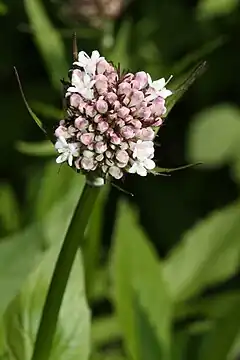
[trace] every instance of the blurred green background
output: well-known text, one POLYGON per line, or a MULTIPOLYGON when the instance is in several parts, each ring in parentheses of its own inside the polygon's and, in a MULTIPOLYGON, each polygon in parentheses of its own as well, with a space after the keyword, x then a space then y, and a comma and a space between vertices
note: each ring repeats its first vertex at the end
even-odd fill
POLYGON ((173 74, 173 79, 169 85, 178 95, 179 86, 201 60, 207 60, 207 69, 183 95, 168 115, 157 136, 156 162, 159 167, 174 168, 185 164, 202 162, 202 165, 160 176, 128 176, 117 185, 134 197, 106 184, 90 221, 82 254, 85 269, 86 297, 84 288, 82 268, 76 270, 76 275, 70 284, 57 335, 52 359, 87 359, 90 352, 92 359, 121 360, 190 359, 209 360, 240 359, 240 203, 239 196, 240 174, 240 153, 239 66, 240 6, 238 0, 51 0, 0 0, 0 46, 1 115, 0 250, 0 359, 30 359, 34 338, 56 251, 63 238, 84 181, 66 166, 59 168, 55 163, 55 152, 29 115, 22 99, 13 68, 17 68, 25 93, 30 105, 50 131, 63 115, 61 78, 66 78, 72 62, 72 34, 76 30, 79 49, 88 52, 97 49, 111 61, 133 71, 145 70, 155 79, 173 74), (91 335, 89 313, 86 298, 91 309, 91 335))

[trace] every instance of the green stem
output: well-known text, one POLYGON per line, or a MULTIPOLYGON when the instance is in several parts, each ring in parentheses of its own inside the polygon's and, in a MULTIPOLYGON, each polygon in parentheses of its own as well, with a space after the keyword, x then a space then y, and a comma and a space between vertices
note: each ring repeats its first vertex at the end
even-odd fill
POLYGON ((50 286, 48 292, 44 307, 32 357, 32 360, 48 360, 50 355, 60 309, 67 283, 75 257, 80 244, 83 242, 84 234, 90 216, 95 202, 100 191, 100 188, 95 188, 85 184, 84 188, 76 208, 63 243, 59 256, 56 263, 50 286))

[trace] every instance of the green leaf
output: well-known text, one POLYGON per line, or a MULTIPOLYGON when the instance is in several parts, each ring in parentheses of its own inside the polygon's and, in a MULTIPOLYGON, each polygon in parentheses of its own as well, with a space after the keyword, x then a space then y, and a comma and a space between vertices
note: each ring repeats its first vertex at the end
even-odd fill
POLYGON ((188 147, 187 149, 188 157, 191 162, 200 161, 206 165, 217 166, 228 163, 233 157, 235 157, 239 150, 238 144, 240 139, 240 113, 238 109, 230 105, 222 104, 206 110, 197 115, 190 125, 188 139, 188 147))
POLYGON ((181 98, 189 88, 195 81, 195 80, 203 74, 206 69, 206 62, 204 61, 199 63, 196 67, 180 77, 172 84, 171 89, 174 93, 166 100, 166 105, 167 111, 164 115, 164 117, 168 116, 170 112, 175 105, 181 98))
POLYGON ((21 141, 17 142, 16 146, 17 150, 24 154, 35 156, 52 156, 57 153, 56 152, 53 145, 50 141, 46 140, 47 141, 37 142, 33 142, 35 143, 21 141))
POLYGON ((0 291, 1 295, 0 300, 0 316, 4 311, 9 303, 17 293, 25 280, 31 271, 40 259, 43 252, 43 245, 45 240, 41 228, 38 224, 34 224, 25 230, 13 236, 1 240, 0 247, 0 291))
POLYGON ((125 345, 130 355, 134 360, 143 359, 159 359, 160 353, 164 359, 167 358, 170 348, 170 327, 172 312, 172 305, 167 286, 163 278, 161 266, 153 249, 137 224, 136 217, 125 202, 120 204, 113 254, 114 299, 119 319, 124 336, 125 345))
MULTIPOLYGON (((59 244, 47 252, 47 253, 35 272, 31 276, 19 294, 9 307, 5 316, 5 336, 11 359, 29 360, 33 351, 34 341, 42 312, 43 306, 46 296, 56 260, 59 253, 59 244)), ((83 270, 80 256, 77 256, 74 263, 63 300, 57 329, 50 358, 52 360, 80 360, 78 359, 87 360, 89 355, 90 329, 90 313, 86 301, 84 291, 84 281, 83 270)))
POLYGON ((222 16, 227 15, 231 12, 236 9, 239 4, 238 0, 200 0, 198 4, 197 10, 197 14, 199 19, 209 19, 215 16, 222 16))
POLYGON ((20 214, 19 207, 15 194, 13 190, 9 184, 1 184, 0 189, 0 217, 2 230, 4 230, 4 232, 10 232, 18 230, 20 226, 21 220, 20 214))
POLYGON ((108 317, 103 317, 95 319, 92 325, 92 342, 94 347, 105 345, 110 342, 116 340, 120 338, 122 334, 120 329, 119 324, 115 316, 106 316, 108 317))
POLYGON ((42 116, 46 118, 51 118, 59 121, 61 119, 64 117, 64 111, 61 109, 59 109, 54 106, 50 104, 43 103, 38 101, 33 101, 32 104, 32 108, 38 113, 42 116))
POLYGON ((78 247, 82 245, 83 240, 88 221, 100 191, 100 188, 95 187, 95 188, 85 184, 85 185, 77 204, 66 234, 55 266, 50 285, 44 306, 35 344, 32 360, 48 360, 50 356, 59 315, 60 309, 64 295, 71 270, 77 253, 78 247))
POLYGON ((236 299, 235 303, 224 316, 214 323, 216 324, 211 331, 204 337, 202 345, 199 350, 198 355, 198 359, 211 360, 226 360, 229 353, 239 332, 240 314, 240 300, 236 299))
POLYGON ((25 105, 30 115, 42 131, 46 134, 46 132, 41 121, 32 110, 28 103, 23 91, 23 90, 18 73, 16 68, 14 67, 15 74, 18 82, 19 87, 21 94, 22 97, 25 105))
POLYGON ((119 62, 121 65, 121 70, 128 69, 130 65, 130 59, 128 53, 129 36, 131 29, 131 22, 128 20, 124 20, 121 25, 114 42, 114 46, 111 50, 107 51, 107 57, 117 66, 119 62))
POLYGON ((60 79, 67 75, 68 69, 67 60, 66 62, 64 44, 60 35, 58 31, 54 27, 51 23, 41 1, 42 0, 24 0, 26 11, 28 15, 30 24, 32 29, 34 33, 35 39, 40 52, 45 62, 46 67, 54 87, 59 91, 60 85, 60 79))
POLYGON ((167 168, 155 167, 153 171, 154 174, 169 173, 180 170, 182 170, 193 167, 200 164, 201 163, 195 163, 197 164, 192 164, 184 165, 179 167, 173 168, 167 168))
POLYGON ((240 229, 240 224, 239 220, 240 214, 240 204, 237 202, 219 211, 216 211, 185 233, 180 243, 175 247, 170 255, 165 262, 164 273, 166 281, 168 282, 171 293, 176 302, 184 300, 199 293, 202 289, 208 285, 225 280, 235 272, 238 266, 239 261, 240 247, 239 237, 240 229))
POLYGON ((83 248, 83 254, 85 269, 86 283, 86 287, 88 298, 91 299, 94 292, 95 282, 97 278, 100 250, 101 252, 101 244, 103 227, 104 211, 105 204, 106 198, 109 192, 109 185, 105 185, 96 203, 89 222, 85 237, 85 244, 83 248))

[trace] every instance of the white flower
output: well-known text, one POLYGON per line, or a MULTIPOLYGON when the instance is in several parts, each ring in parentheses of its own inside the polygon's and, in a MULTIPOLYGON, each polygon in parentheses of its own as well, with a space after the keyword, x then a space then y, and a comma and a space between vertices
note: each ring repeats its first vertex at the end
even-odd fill
POLYGON ((72 166, 73 162, 73 157, 75 157, 79 156, 79 153, 78 144, 74 143, 67 143, 66 139, 65 138, 61 136, 57 141, 55 145, 56 150, 58 151, 60 155, 57 157, 56 161, 57 163, 61 163, 67 161, 68 161, 69 166, 72 166))
POLYGON ((81 67, 90 75, 95 75, 96 69, 97 64, 99 61, 104 59, 104 57, 100 57, 100 56, 99 52, 95 50, 94 52, 93 50, 91 57, 85 52, 83 51, 79 52, 78 57, 78 61, 73 63, 75 64, 73 65, 77 65, 81 67))
POLYGON ((72 76, 72 81, 71 79, 72 86, 67 89, 67 93, 66 96, 71 95, 68 93, 73 93, 77 92, 78 93, 83 97, 88 100, 92 100, 94 97, 93 89, 92 88, 95 82, 88 74, 83 72, 79 70, 74 70, 72 76))
POLYGON ((165 99, 169 96, 172 95, 172 91, 166 89, 166 86, 171 79, 173 77, 171 76, 166 82, 164 78, 158 79, 160 80, 152 81, 151 75, 147 73, 149 89, 147 93, 148 94, 147 100, 150 101, 158 97, 159 96, 165 99))
POLYGON ((151 170, 155 168, 155 164, 153 160, 149 159, 144 159, 146 160, 140 161, 138 160, 133 163, 131 168, 127 171, 130 173, 136 173, 141 176, 147 176, 148 171, 146 170, 151 170))
POLYGON ((154 154, 154 145, 153 141, 145 141, 139 140, 132 146, 133 154, 133 158, 135 158, 140 161, 143 161, 148 158, 152 158, 154 154))

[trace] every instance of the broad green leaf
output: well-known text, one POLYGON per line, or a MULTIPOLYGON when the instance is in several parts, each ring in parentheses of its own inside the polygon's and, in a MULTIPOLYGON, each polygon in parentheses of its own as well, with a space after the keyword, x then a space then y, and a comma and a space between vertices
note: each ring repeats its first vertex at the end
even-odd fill
MULTIPOLYGON (((14 235, 1 240, 0 247, 0 315, 19 290, 26 278, 39 262, 46 249, 51 245, 63 241, 74 210, 79 198, 83 186, 82 177, 75 176, 70 184, 68 191, 63 194, 60 191, 59 199, 53 203, 45 203, 45 207, 39 208, 39 216, 38 221, 34 223, 24 230, 14 235), (45 213, 40 212, 40 209, 45 209, 45 213)), ((51 188, 53 192, 53 187, 51 188)))
POLYGON ((222 16, 227 15, 231 12, 236 9, 239 4, 238 0, 200 0, 198 4, 197 10, 197 14, 200 19, 213 18, 211 17, 218 16, 222 16))
POLYGON ((124 338, 125 345, 130 355, 134 360, 143 359, 159 359, 160 354, 167 358, 170 347, 170 327, 172 312, 172 305, 167 286, 163 278, 161 266, 155 253, 139 226, 133 211, 129 207, 126 203, 120 203, 115 240, 113 251, 114 299, 124 338))
POLYGON ((0 247, 0 316, 4 311, 9 303, 17 293, 28 275, 40 259, 43 252, 44 244, 45 240, 41 228, 38 224, 34 224, 25 230, 14 235, 1 240, 0 247))
POLYGON ((55 150, 53 145, 50 141, 46 140, 47 141, 37 142, 33 142, 35 143, 21 141, 17 142, 16 146, 17 150, 24 154, 30 155, 33 156, 52 156, 56 154, 56 150, 55 150))
POLYGON ((223 104, 207 109, 196 116, 192 122, 189 129, 187 152, 190 162, 201 161, 206 165, 217 166, 228 163, 235 155, 239 150, 238 144, 240 139, 240 111, 231 105, 223 104))
MULTIPOLYGON (((31 275, 19 294, 9 307, 5 315, 5 330, 7 346, 10 355, 10 359, 30 360, 41 315, 44 302, 53 270, 59 251, 59 244, 48 251, 44 258, 34 273, 31 275)), ((52 360, 80 360, 78 359, 87 360, 89 355, 90 327, 90 313, 86 301, 84 291, 84 281, 83 270, 79 253, 75 261, 67 286, 62 305, 57 329, 50 358, 52 360)))
POLYGON ((191 229, 185 233, 182 239, 165 261, 164 274, 169 286, 172 295, 176 302, 184 300, 195 295, 208 285, 225 280, 230 276, 234 274, 238 266, 240 251, 240 224, 239 220, 240 214, 240 204, 237 202, 225 208, 214 212, 191 229))
POLYGON ((115 316, 106 316, 108 317, 103 317, 97 318, 93 321, 91 333, 93 347, 98 347, 120 338, 122 334, 120 329, 119 324, 115 316))
POLYGON ((9 184, 2 184, 0 187, 0 219, 2 227, 3 232, 9 233, 8 232, 16 231, 20 226, 21 220, 20 214, 19 207, 15 194, 13 190, 9 184))
POLYGON ((105 201, 109 191, 109 185, 105 185, 102 190, 92 213, 88 226, 85 237, 85 243, 83 249, 83 255, 85 268, 86 284, 86 289, 88 298, 91 299, 94 292, 95 283, 97 278, 100 251, 101 249, 101 243, 103 227, 105 201))
POLYGON ((65 54, 64 44, 60 35, 58 31, 54 27, 51 22, 44 8, 41 0, 24 0, 25 7, 29 20, 32 30, 33 30, 35 39, 40 52, 45 62, 46 67, 48 71, 50 79, 51 79, 54 87, 59 91, 60 85, 60 79, 67 75, 68 67, 66 59, 65 54))
POLYGON ((202 345, 198 352, 198 360, 226 360, 229 353, 239 333, 240 325, 240 300, 236 299, 235 303, 224 316, 215 322, 215 326, 205 335, 202 345))

